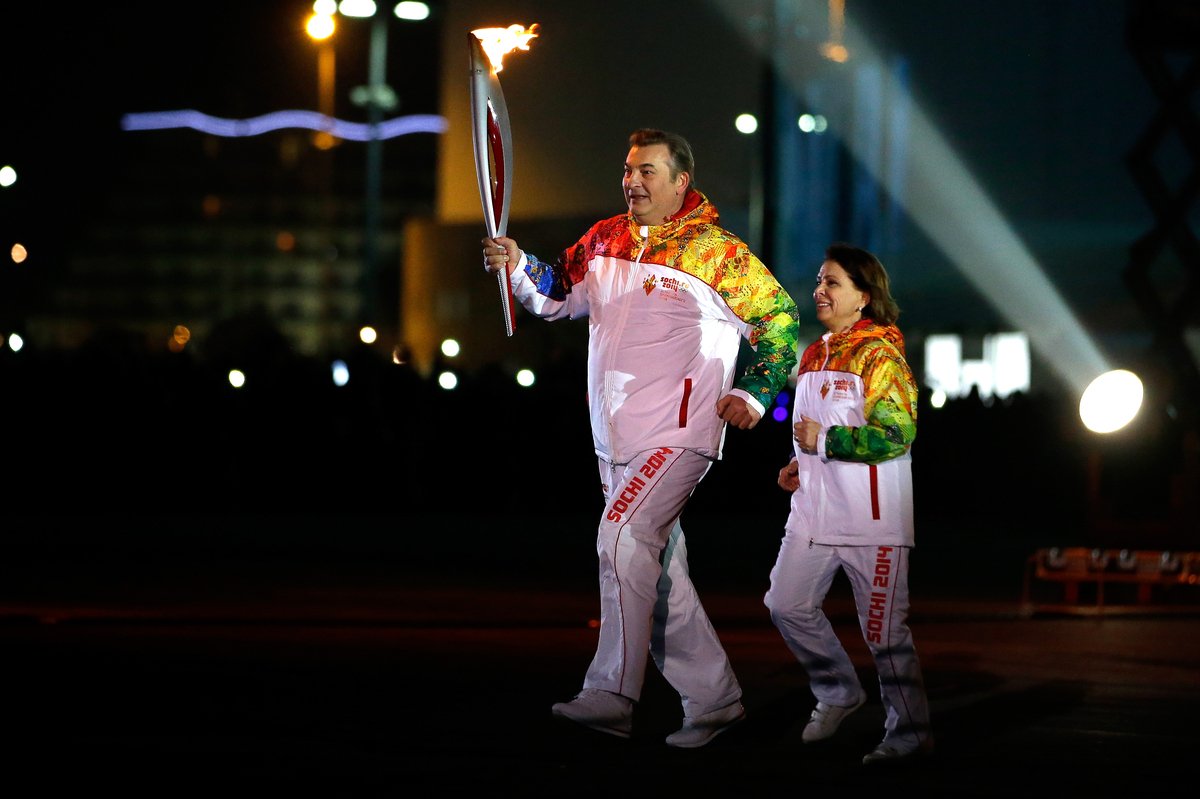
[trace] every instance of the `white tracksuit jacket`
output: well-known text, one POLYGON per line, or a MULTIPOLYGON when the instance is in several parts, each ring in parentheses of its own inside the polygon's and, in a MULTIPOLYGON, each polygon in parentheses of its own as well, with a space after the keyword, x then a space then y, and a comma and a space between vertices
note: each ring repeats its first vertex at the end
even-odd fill
POLYGON ((626 463, 637 453, 660 445, 691 449, 715 459, 721 456, 725 426, 712 408, 733 386, 741 336, 755 348, 755 357, 735 386, 763 414, 785 383, 796 359, 797 307, 787 293, 744 243, 720 227, 716 210, 700 192, 692 191, 680 216, 661 226, 639 226, 628 213, 598 222, 553 265, 526 254, 513 272, 513 295, 530 313, 549 319, 589 317, 588 394, 596 455, 612 463, 626 463))

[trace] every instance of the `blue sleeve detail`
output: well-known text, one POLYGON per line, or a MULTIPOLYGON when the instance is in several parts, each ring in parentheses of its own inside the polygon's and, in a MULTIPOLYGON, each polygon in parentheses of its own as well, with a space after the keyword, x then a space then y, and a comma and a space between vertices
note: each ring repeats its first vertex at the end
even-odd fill
POLYGON ((556 273, 553 265, 541 261, 531 253, 525 252, 527 262, 525 272, 533 283, 538 293, 555 301, 565 301, 567 290, 562 276, 556 273))

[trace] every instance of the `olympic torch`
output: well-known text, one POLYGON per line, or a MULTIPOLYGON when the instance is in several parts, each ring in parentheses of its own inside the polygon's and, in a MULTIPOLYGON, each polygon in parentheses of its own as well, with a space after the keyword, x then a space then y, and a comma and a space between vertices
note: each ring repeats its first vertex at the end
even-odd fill
MULTIPOLYGON (((513 152, 510 122, 504 97, 497 73, 501 71, 503 55, 516 49, 529 50, 528 41, 537 36, 537 23, 526 29, 520 25, 512 25, 506 28, 484 28, 475 30, 469 35, 472 125, 472 133, 476 170, 486 229, 491 238, 506 235, 513 181, 513 152)), ((501 268, 497 274, 507 336, 512 336, 515 328, 515 312, 508 268, 501 268)))

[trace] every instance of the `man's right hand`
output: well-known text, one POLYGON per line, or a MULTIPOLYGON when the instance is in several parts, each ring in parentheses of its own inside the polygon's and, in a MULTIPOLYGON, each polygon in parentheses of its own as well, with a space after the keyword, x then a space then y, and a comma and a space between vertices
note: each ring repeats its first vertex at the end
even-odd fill
POLYGON ((484 267, 488 272, 494 274, 499 272, 501 268, 507 268, 510 275, 520 260, 522 254, 515 241, 507 237, 501 236, 496 238, 486 237, 482 240, 483 247, 484 267))

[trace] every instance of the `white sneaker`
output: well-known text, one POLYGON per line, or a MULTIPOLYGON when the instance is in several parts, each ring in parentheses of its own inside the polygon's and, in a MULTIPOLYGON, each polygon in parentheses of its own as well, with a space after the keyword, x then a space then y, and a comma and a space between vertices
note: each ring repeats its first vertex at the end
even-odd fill
POLYGON ((811 715, 809 721, 802 732, 802 739, 806 744, 826 739, 832 736, 845 718, 863 705, 866 700, 866 694, 861 692, 858 698, 853 705, 846 707, 830 705, 823 702, 818 702, 811 715))
POLYGON ((665 738, 666 745, 682 748, 696 748, 704 745, 717 735, 733 726, 746 717, 744 708, 740 701, 702 715, 694 719, 685 718, 682 727, 665 738))
POLYGON ((596 730, 624 738, 629 738, 632 730, 633 702, 629 698, 615 693, 596 689, 585 689, 569 702, 557 703, 552 706, 552 715, 570 720, 596 730))

